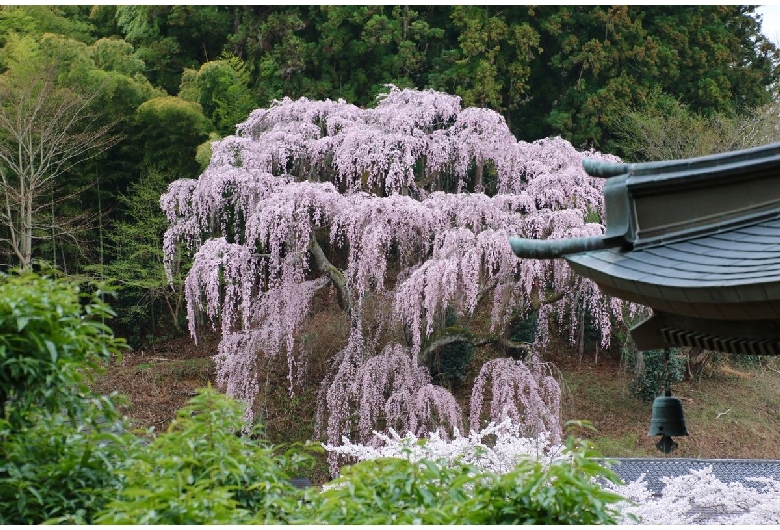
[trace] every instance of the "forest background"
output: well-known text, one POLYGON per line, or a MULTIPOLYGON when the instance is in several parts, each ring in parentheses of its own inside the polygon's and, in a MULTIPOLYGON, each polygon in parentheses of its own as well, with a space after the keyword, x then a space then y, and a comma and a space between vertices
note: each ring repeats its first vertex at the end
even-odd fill
MULTIPOLYGON (((762 120, 773 101, 779 51, 761 32, 752 6, 682 6, 678 7, 464 6, 5 6, 0 9, 1 136, 3 147, 12 146, 13 125, 8 119, 17 111, 19 98, 33 99, 40 92, 78 94, 85 106, 83 123, 63 135, 97 135, 85 154, 59 166, 57 175, 35 197, 31 256, 21 262, 9 242, 13 220, 6 215, 0 223, 0 268, 28 266, 34 261, 51 264, 68 275, 80 274, 117 280, 121 296, 116 302, 122 334, 138 346, 167 318, 177 330, 184 325, 181 299, 168 289, 162 270, 160 241, 167 224, 156 200, 176 178, 196 178, 208 161, 209 142, 233 132, 250 111, 282 98, 342 99, 359 106, 371 106, 387 84, 439 90, 462 97, 463 106, 488 107, 503 115, 516 138, 527 141, 559 135, 578 148, 593 148, 633 161, 703 154, 770 140, 767 128, 746 130, 762 120), (647 138, 663 130, 674 139, 647 138)), ((54 105, 36 110, 44 122, 53 120, 54 105)), ((4 198, 14 193, 5 187, 4 198)))
POLYGON ((517 139, 529 141, 558 135, 582 149, 594 148, 630 161, 687 157, 766 143, 779 139, 775 98, 780 52, 763 34, 750 6, 137 6, 3 6, 0 11, 0 154, 3 158, 2 213, 0 217, 0 267, 55 268, 67 276, 104 281, 118 289, 112 304, 119 316, 111 323, 139 351, 187 329, 181 276, 170 287, 163 268, 162 236, 169 224, 158 204, 171 181, 197 177, 209 162, 211 142, 233 133, 250 112, 284 97, 343 100, 369 108, 388 85, 435 89, 462 97, 463 106, 487 107, 500 113, 517 139), (52 148, 40 175, 14 158, 20 136, 52 148))

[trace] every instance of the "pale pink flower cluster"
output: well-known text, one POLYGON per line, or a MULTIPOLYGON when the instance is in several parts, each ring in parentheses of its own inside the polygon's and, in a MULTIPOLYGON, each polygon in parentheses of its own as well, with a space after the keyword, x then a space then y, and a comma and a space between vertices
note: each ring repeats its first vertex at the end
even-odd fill
POLYGON ((185 294, 188 300, 187 313, 191 333, 194 337, 198 314, 206 313, 213 323, 221 322, 223 334, 228 332, 239 319, 248 324, 251 313, 251 308, 255 301, 253 287, 258 271, 258 264, 250 249, 242 245, 227 242, 224 237, 207 240, 195 254, 192 267, 185 281, 185 294))
POLYGON ((524 436, 536 436, 546 432, 556 444, 560 442, 562 434, 560 422, 560 408, 561 390, 557 382, 547 371, 547 365, 540 360, 537 355, 533 354, 527 360, 521 361, 505 358, 494 359, 484 364, 474 383, 471 399, 470 424, 472 430, 477 430, 482 423, 484 398, 486 394, 491 396, 487 417, 494 421, 511 420, 513 426, 519 427, 524 436))
POLYGON ((375 116, 375 121, 387 123, 389 127, 410 134, 414 134, 418 131, 423 134, 429 134, 438 129, 444 128, 455 120, 461 112, 461 98, 433 90, 427 90, 399 89, 393 85, 385 85, 389 92, 378 95, 379 104, 376 109, 372 109, 368 112, 375 116))
POLYGON ((409 270, 419 265, 430 252, 431 239, 437 226, 437 212, 422 202, 403 195, 392 195, 388 197, 378 197, 365 193, 355 193, 341 197, 341 203, 334 213, 330 233, 331 244, 348 249, 348 261, 346 271, 351 286, 360 300, 369 292, 385 292, 386 273, 391 251, 397 252, 399 267, 403 270, 409 270))
MULTIPOLYGON (((318 421, 318 430, 326 435, 328 442, 335 443, 346 433, 354 433, 357 439, 374 443, 376 425, 382 425, 386 428, 420 435, 433 431, 446 438, 450 433, 462 430, 463 412, 454 397, 444 388, 433 385, 427 369, 418 365, 414 356, 399 344, 388 344, 379 355, 366 355, 368 348, 361 334, 355 331, 360 326, 356 326, 344 351, 339 354, 338 370, 320 395, 322 403, 318 421)), ((336 452, 329 455, 330 468, 335 471, 339 463, 336 452)))
MULTIPOLYGON (((198 180, 184 179, 173 183, 159 201, 171 224, 163 241, 169 271, 179 246, 194 252, 194 263, 185 284, 191 333, 203 314, 224 334, 217 358, 218 379, 231 395, 253 403, 263 374, 261 359, 286 358, 291 386, 306 364, 305 351, 295 340, 316 292, 328 285, 338 290, 340 305, 349 313, 352 329, 348 344, 333 360, 321 396, 318 418, 331 443, 347 432, 366 438, 378 425, 419 433, 442 425, 448 433, 463 420, 453 396, 432 382, 418 361, 424 342, 433 336, 448 309, 470 319, 484 300, 490 310, 492 332, 499 334, 512 317, 528 315, 533 303, 552 289, 560 296, 539 308, 539 344, 549 332, 549 321, 571 326, 573 343, 585 310, 602 335, 602 345, 608 345, 613 320, 622 318, 621 306, 601 296, 593 284, 576 277, 563 261, 519 260, 512 253, 507 240, 510 235, 539 238, 576 237, 603 233, 601 224, 585 223, 587 214, 602 215, 602 182, 585 174, 580 164, 585 155, 613 160, 597 153, 581 153, 559 137, 532 143, 516 142, 501 115, 486 109, 462 109, 460 98, 431 90, 389 88, 372 109, 362 109, 342 101, 282 100, 257 110, 236 128, 236 134, 213 144, 210 164, 198 180), (369 328, 362 312, 366 299, 388 301, 382 322, 371 321, 372 338, 389 329, 406 344, 379 344, 362 331, 369 328), (489 178, 498 194, 488 197, 479 184, 489 178)), ((556 389, 548 376, 531 379, 516 362, 504 378, 487 366, 479 385, 492 378, 496 394, 488 410, 499 418, 511 417, 535 432, 559 433, 556 389)))

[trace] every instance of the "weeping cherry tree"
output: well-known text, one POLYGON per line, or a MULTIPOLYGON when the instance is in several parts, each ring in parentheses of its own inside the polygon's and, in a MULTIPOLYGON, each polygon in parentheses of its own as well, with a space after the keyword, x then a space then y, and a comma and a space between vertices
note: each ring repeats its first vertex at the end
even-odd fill
POLYGON ((386 428, 419 434, 481 428, 489 421, 515 420, 534 434, 544 430, 560 438, 560 390, 536 352, 555 330, 564 330, 573 345, 579 339, 585 315, 601 334, 601 347, 608 347, 613 323, 622 316, 619 302, 602 297, 594 284, 573 274, 563 261, 522 260, 512 255, 508 237, 555 238, 601 235, 603 216, 602 182, 585 174, 580 163, 585 156, 616 160, 594 152, 581 153, 559 137, 530 143, 516 141, 501 115, 486 109, 461 107, 460 98, 430 90, 400 90, 391 86, 373 108, 365 109, 340 101, 284 100, 254 111, 237 127, 236 134, 213 144, 210 164, 197 180, 183 179, 172 183, 160 202, 171 223, 164 240, 165 255, 173 257, 181 245, 195 254, 186 283, 189 324, 194 336, 200 317, 208 318, 223 335, 216 358, 218 381, 230 395, 253 403, 263 378, 261 358, 286 362, 291 393, 307 360, 307 350, 297 334, 320 293, 329 293, 352 331, 340 352, 329 361, 330 369, 321 386, 318 417, 319 432, 331 443, 339 443, 344 435, 364 441, 386 428), (495 347, 498 357, 484 365, 476 381, 468 425, 452 393, 433 383, 424 361, 439 346, 456 342, 495 347), (512 340, 507 329, 532 314, 537 314, 537 333, 533 345, 512 340), (443 331, 446 313, 454 314, 466 325, 443 331), (469 326, 480 313, 487 325, 469 326))

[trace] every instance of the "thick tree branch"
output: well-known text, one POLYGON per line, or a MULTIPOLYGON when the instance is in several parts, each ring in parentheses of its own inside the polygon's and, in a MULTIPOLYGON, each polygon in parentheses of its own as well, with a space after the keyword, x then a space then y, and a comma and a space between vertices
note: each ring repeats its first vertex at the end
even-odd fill
POLYGON ((463 343, 468 343, 475 347, 485 346, 491 344, 501 347, 510 357, 517 359, 524 359, 531 351, 531 344, 523 342, 513 341, 497 335, 488 335, 480 336, 474 335, 460 328, 450 328, 421 350, 419 360, 423 363, 439 349, 450 344, 463 343))
POLYGON ((332 264, 327 258, 313 234, 309 243, 309 250, 319 271, 327 276, 336 288, 338 292, 339 307, 348 312, 351 312, 353 305, 350 290, 343 272, 332 264))
POLYGON ((558 292, 552 293, 544 297, 539 297, 534 299, 531 305, 534 310, 538 310, 541 306, 553 304, 559 301, 565 297, 566 293, 562 292, 558 292))

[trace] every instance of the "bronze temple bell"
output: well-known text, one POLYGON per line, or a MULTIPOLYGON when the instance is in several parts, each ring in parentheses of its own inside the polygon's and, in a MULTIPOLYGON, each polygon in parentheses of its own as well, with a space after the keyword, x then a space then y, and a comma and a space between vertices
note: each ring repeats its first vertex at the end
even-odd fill
POLYGON ((655 446, 663 453, 668 454, 677 448, 678 444, 672 440, 672 436, 688 436, 682 406, 680 399, 671 396, 671 391, 667 390, 664 396, 657 396, 653 401, 650 429, 647 436, 662 436, 655 446))
POLYGON ((670 363, 670 348, 665 348, 664 385, 665 392, 663 396, 657 396, 653 401, 650 429, 647 436, 661 436, 655 447, 664 454, 669 454, 679 446, 671 436, 687 436, 688 434, 685 423, 681 400, 671 395, 669 367, 670 363))

